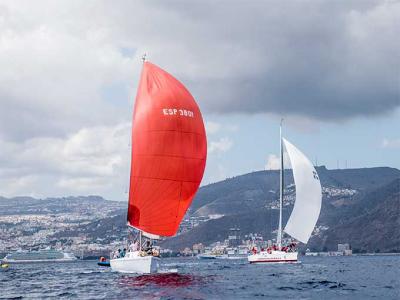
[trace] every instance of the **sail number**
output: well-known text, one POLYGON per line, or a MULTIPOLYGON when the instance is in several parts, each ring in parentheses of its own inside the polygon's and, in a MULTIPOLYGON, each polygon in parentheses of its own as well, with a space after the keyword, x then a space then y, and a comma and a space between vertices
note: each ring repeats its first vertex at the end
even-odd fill
POLYGON ((185 117, 189 117, 193 118, 194 116, 194 115, 193 111, 183 109, 171 108, 166 108, 162 109, 163 114, 167 116, 176 115, 184 116, 185 117))

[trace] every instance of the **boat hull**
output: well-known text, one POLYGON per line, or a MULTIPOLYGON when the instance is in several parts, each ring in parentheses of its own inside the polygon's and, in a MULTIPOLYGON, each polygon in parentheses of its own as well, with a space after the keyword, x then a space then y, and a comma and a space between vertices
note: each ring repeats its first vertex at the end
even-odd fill
POLYGON ((101 262, 101 261, 97 263, 99 266, 106 267, 110 267, 110 262, 108 261, 101 262))
POLYGON ((268 252, 266 251, 262 251, 262 252, 254 254, 248 256, 248 260, 250 264, 259 263, 296 263, 298 260, 298 252, 273 251, 268 252))
POLYGON ((76 262, 77 260, 76 258, 58 259, 51 259, 27 260, 17 260, 4 258, 2 261, 5 263, 20 264, 40 263, 65 263, 76 262))
POLYGON ((55 262, 59 263, 70 262, 74 262, 78 260, 72 253, 59 251, 60 250, 48 249, 33 251, 18 251, 7 254, 7 256, 2 259, 3 262, 15 264, 32 263, 48 263, 55 262))
POLYGON ((205 260, 216 259, 216 255, 208 254, 201 254, 197 255, 197 258, 200 259, 205 260))
POLYGON ((231 260, 240 260, 248 258, 246 257, 248 256, 244 256, 230 255, 220 255, 222 256, 217 256, 216 259, 231 260))
POLYGON ((157 273, 159 266, 160 258, 149 255, 150 256, 141 256, 136 253, 130 254, 129 252, 126 257, 113 259, 110 260, 110 265, 113 271, 116 271, 121 273, 142 274, 148 274, 157 273))

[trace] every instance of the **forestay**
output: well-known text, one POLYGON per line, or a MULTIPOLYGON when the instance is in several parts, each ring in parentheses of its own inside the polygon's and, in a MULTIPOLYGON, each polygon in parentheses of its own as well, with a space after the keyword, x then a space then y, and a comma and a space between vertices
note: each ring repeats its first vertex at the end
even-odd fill
POLYGON ((296 199, 293 210, 291 214, 284 230, 287 233, 291 236, 304 243, 307 243, 310 237, 318 219, 320 213, 322 196, 320 180, 318 175, 314 167, 304 154, 292 144, 285 139, 283 141, 291 163, 296 189, 296 199))

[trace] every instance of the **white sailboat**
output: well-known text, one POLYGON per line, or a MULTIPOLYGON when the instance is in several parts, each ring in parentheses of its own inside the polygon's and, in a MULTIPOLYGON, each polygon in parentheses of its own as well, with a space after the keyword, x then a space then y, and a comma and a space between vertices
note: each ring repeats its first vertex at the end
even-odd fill
POLYGON ((292 237, 305 244, 308 242, 319 216, 321 207, 322 195, 322 190, 318 174, 312 164, 304 154, 292 144, 282 137, 282 121, 280 127, 280 201, 279 224, 277 238, 277 245, 258 252, 254 251, 248 258, 249 263, 276 263, 297 262, 298 258, 298 253, 293 244, 288 246, 282 246, 282 213, 284 186, 284 173, 283 148, 285 148, 291 163, 296 190, 296 197, 294 207, 284 230, 288 234, 292 237))

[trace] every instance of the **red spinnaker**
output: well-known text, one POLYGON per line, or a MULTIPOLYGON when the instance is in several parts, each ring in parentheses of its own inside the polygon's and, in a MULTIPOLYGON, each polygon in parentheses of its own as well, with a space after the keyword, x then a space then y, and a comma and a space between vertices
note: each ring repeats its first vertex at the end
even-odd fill
POLYGON ((128 216, 128 224, 148 233, 164 236, 172 236, 176 234, 180 223, 192 201, 198 189, 204 173, 207 153, 207 144, 204 124, 200 110, 190 92, 176 79, 168 73, 152 63, 145 62, 143 68, 137 94, 133 117, 132 136, 132 152, 128 216))

